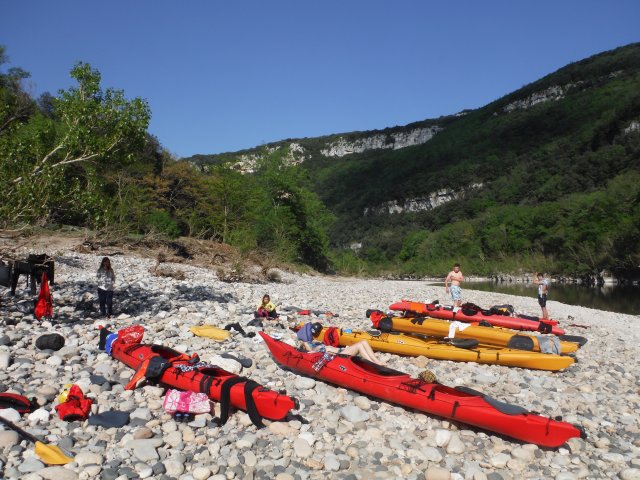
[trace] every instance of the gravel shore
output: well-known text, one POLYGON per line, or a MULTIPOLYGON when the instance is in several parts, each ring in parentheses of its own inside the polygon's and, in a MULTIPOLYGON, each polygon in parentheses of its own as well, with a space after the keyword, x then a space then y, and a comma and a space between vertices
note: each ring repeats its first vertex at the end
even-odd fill
MULTIPOLYGON (((258 431, 244 412, 235 412, 224 427, 214 425, 211 414, 198 415, 192 423, 176 423, 162 408, 163 389, 148 385, 131 392, 123 389, 134 371, 97 350, 98 326, 105 323, 98 313, 95 274, 102 255, 77 253, 70 250, 55 252, 56 282, 52 287, 55 305, 54 321, 36 321, 32 314, 33 301, 22 278, 15 298, 4 288, 0 290, 0 391, 12 391, 36 398, 41 408, 22 418, 10 409, 0 413, 46 441, 70 449, 75 455, 75 461, 63 467, 48 467, 34 454, 33 447, 10 430, 0 430, 0 478, 34 480, 158 478, 163 479, 385 479, 389 478, 498 480, 603 478, 640 479, 640 382, 639 375, 640 317, 606 312, 548 301, 549 312, 570 334, 585 336, 589 342, 577 353, 578 363, 559 373, 380 354, 390 367, 415 375, 427 367, 446 385, 463 385, 537 412, 584 426, 588 439, 572 439, 560 449, 549 450, 503 438, 406 409, 282 370, 272 360, 263 342, 234 333, 232 339, 219 343, 192 335, 190 326, 209 324, 221 327, 237 321, 248 331, 256 331, 247 325, 261 296, 267 292, 290 324, 309 318, 293 314, 296 308, 339 314, 331 319, 321 314, 323 324, 369 330, 366 308, 388 309, 389 304, 403 298, 419 301, 439 299, 448 304, 443 287, 415 281, 386 281, 279 273, 280 282, 264 284, 222 283, 212 270, 181 264, 163 263, 163 269, 184 272, 185 280, 149 274, 155 260, 121 255, 110 256, 117 278, 112 329, 139 323, 146 328, 145 341, 158 343, 186 352, 248 377, 274 390, 282 389, 301 400, 300 414, 306 421, 274 422, 258 431), (114 409, 131 413, 128 426, 108 429, 83 422, 62 422, 54 410, 58 395, 66 383, 76 383, 94 401, 93 414, 114 409), (57 352, 38 350, 34 342, 41 334, 57 332, 65 337, 65 346, 57 352), (243 369, 237 362, 218 356, 225 351, 253 359, 253 367, 243 369), (91 383, 95 375, 106 378, 107 383, 91 383)), ((521 312, 536 315, 540 312, 535 299, 463 289, 464 300, 483 306, 509 303, 521 312)), ((270 325, 266 330, 293 339, 290 331, 270 325)))

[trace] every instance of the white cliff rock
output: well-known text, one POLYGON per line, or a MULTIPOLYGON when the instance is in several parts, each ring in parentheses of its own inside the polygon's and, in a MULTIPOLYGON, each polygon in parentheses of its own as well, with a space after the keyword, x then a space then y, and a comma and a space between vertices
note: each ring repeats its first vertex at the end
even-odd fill
POLYGON ((395 214, 399 213, 424 211, 433 209, 453 200, 460 198, 468 191, 478 189, 482 187, 483 183, 476 183, 470 185, 463 189, 456 191, 452 189, 441 189, 424 196, 401 200, 394 200, 388 201, 376 206, 365 208, 363 214, 368 215, 395 214))
POLYGON ((360 153, 368 150, 383 149, 391 149, 395 150, 415 145, 419 145, 427 142, 437 133, 443 129, 437 126, 431 126, 433 127, 419 128, 407 131, 394 132, 388 134, 380 133, 376 134, 350 142, 342 137, 327 145, 327 148, 320 150, 323 155, 329 157, 342 157, 354 153, 360 153))

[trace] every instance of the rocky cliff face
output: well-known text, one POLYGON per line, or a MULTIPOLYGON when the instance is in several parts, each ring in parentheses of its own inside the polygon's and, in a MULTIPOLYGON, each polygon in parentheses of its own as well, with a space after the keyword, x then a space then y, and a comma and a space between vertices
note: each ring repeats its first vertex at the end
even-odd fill
POLYGON ((321 154, 327 157, 342 157, 350 154, 363 152, 368 150, 383 149, 398 149, 425 143, 442 129, 437 126, 423 128, 418 128, 411 130, 391 133, 387 134, 383 133, 379 133, 350 142, 342 137, 340 137, 335 141, 328 144, 325 148, 321 150, 321 154))
MULTIPOLYGON (((305 148, 297 143, 293 142, 287 145, 279 145, 271 147, 267 146, 266 151, 270 154, 282 148, 286 148, 287 151, 284 157, 284 163, 290 165, 298 165, 310 156, 306 154, 305 148)), ((242 173, 254 173, 257 167, 258 162, 262 157, 262 153, 253 153, 249 154, 241 154, 236 162, 230 167, 242 173)))
MULTIPOLYGON (((379 149, 398 149, 425 143, 430 139, 443 128, 437 126, 427 127, 389 133, 377 133, 350 141, 342 137, 326 144, 319 152, 326 157, 342 157, 350 154, 379 149)), ((266 146, 266 151, 270 154, 282 148, 287 149, 284 159, 290 165, 297 165, 312 157, 300 143, 292 142, 285 144, 266 146)), ((240 154, 231 167, 242 173, 251 173, 255 172, 257 164, 262 157, 262 152, 240 154)))
POLYGON ((624 133, 626 134, 630 134, 637 131, 640 131, 640 121, 636 120, 635 120, 630 123, 628 127, 624 129, 624 133))
POLYGON ((563 98, 566 92, 572 85, 560 86, 556 85, 539 92, 536 92, 524 99, 514 101, 503 108, 503 111, 508 113, 517 110, 530 108, 534 105, 551 101, 557 101, 563 98))
MULTIPOLYGON (((503 108, 503 111, 508 113, 517 110, 530 108, 538 104, 553 101, 557 101, 565 97, 568 92, 577 89, 588 88, 584 81, 578 81, 574 83, 569 83, 562 85, 555 85, 548 88, 532 94, 529 97, 511 102, 503 108)), ((599 77, 595 80, 595 83, 604 82, 608 81, 622 74, 624 70, 617 70, 605 76, 599 77)))
POLYGON ((388 201, 376 206, 365 208, 363 214, 369 215, 394 214, 412 212, 419 212, 433 209, 453 200, 457 199, 463 196, 468 192, 472 190, 481 188, 483 183, 476 183, 470 185, 463 189, 456 191, 452 189, 442 189, 424 196, 417 197, 410 199, 388 201))

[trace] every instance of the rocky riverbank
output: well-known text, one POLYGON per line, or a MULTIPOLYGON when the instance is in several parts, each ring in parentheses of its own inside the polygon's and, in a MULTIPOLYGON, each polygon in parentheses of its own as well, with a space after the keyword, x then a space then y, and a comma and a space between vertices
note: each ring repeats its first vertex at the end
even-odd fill
MULTIPOLYGON (((279 283, 258 284, 221 282, 214 270, 181 264, 163 263, 163 272, 174 270, 175 276, 151 276, 156 260, 122 255, 111 256, 117 279, 112 328, 141 324, 146 328, 145 339, 189 353, 198 352, 202 359, 249 377, 272 389, 283 389, 301 400, 300 414, 306 421, 274 422, 258 431, 244 412, 235 412, 224 427, 215 426, 212 414, 198 415, 192 423, 177 423, 162 410, 162 389, 148 385, 132 392, 122 389, 134 372, 97 349, 99 317, 94 278, 102 253, 91 254, 55 249, 56 283, 52 288, 56 315, 53 322, 35 321, 31 313, 33 302, 22 281, 15 297, 0 289, 0 391, 12 391, 36 398, 41 408, 21 418, 6 410, 3 414, 48 442, 68 448, 75 454, 75 461, 63 467, 46 467, 34 453, 32 445, 20 440, 11 430, 0 431, 0 477, 32 480, 159 478, 194 479, 381 479, 385 478, 478 480, 611 478, 640 479, 640 389, 639 370, 640 318, 549 302, 549 312, 572 334, 585 336, 590 341, 576 354, 579 361, 564 372, 555 373, 514 368, 381 355, 390 367, 416 375, 427 367, 446 385, 465 385, 510 403, 584 426, 588 439, 573 439, 557 450, 540 449, 382 402, 280 369, 272 360, 263 343, 236 333, 224 344, 193 336, 188 327, 205 324, 221 326, 238 321, 248 332, 256 329, 246 326, 259 299, 267 292, 292 323, 306 319, 293 313, 296 307, 339 314, 330 321, 321 316, 323 323, 367 330, 366 308, 385 308, 397 299, 445 299, 444 288, 420 282, 368 280, 279 273, 279 283), (122 428, 105 428, 82 422, 61 422, 54 409, 57 396, 66 383, 77 383, 94 402, 93 413, 114 410, 129 412, 130 422, 122 428), (57 352, 37 350, 34 340, 51 331, 64 335, 66 345, 57 352), (244 370, 237 362, 218 356, 225 351, 253 359, 253 366, 244 370)), ((483 306, 508 303, 523 313, 538 314, 536 299, 464 289, 464 299, 483 306)), ((294 336, 287 330, 273 326, 266 329, 285 338, 294 336)))

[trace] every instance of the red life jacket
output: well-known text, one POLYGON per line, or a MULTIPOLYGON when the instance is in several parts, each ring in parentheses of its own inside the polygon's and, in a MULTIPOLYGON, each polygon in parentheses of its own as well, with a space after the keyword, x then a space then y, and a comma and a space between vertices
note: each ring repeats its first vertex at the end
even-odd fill
POLYGON ((92 400, 84 396, 83 392, 78 385, 73 384, 71 387, 67 395, 66 401, 56 406, 55 409, 62 420, 66 421, 85 420, 89 416, 92 403, 92 400))
POLYGON ((329 327, 324 335, 323 342, 326 345, 337 347, 339 346, 339 329, 335 327, 329 327))

